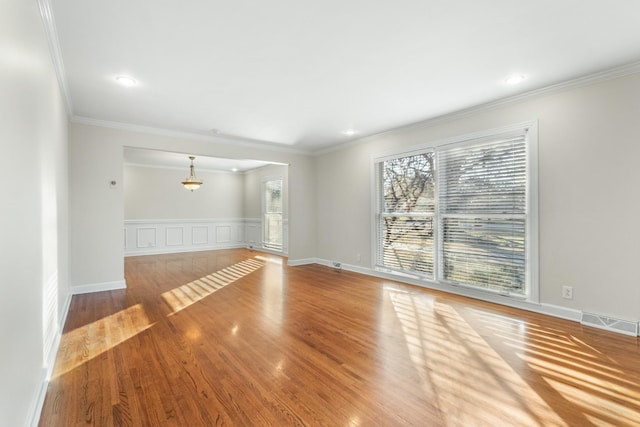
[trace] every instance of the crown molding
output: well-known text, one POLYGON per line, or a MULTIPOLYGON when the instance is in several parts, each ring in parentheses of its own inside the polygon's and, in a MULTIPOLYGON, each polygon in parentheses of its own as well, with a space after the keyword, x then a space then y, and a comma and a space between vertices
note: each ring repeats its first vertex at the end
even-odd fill
MULTIPOLYGON (((276 165, 280 165, 280 163, 271 163, 255 167, 257 168, 250 169, 234 172, 230 170, 225 170, 205 168, 200 166, 197 168, 199 173, 217 174, 230 175, 247 175, 247 173, 260 168, 267 166, 276 165)), ((169 170, 184 171, 189 168, 184 167, 161 165, 147 164, 143 163, 131 162, 124 159, 122 164, 125 166, 156 169, 169 170)))
MULTIPOLYGON (((144 168, 158 169, 167 170, 185 171, 189 167, 183 167, 162 165, 148 164, 142 163, 130 162, 124 159, 122 164, 125 166, 144 168)), ((198 166, 198 172, 204 172, 212 174, 238 175, 242 175, 244 171, 240 171, 236 172, 220 170, 208 169, 198 166)))
POLYGON ((182 131, 120 122, 97 119, 81 116, 73 115, 70 120, 72 123, 128 131, 183 139, 212 142, 268 151, 304 155, 310 155, 311 152, 283 146, 276 143, 245 138, 222 134, 208 135, 195 132, 182 131))
POLYGON ((60 90, 64 101, 67 114, 69 117, 73 117, 73 106, 67 83, 66 75, 59 42, 57 34, 57 30, 53 13, 51 6, 50 0, 37 0, 38 5, 50 51, 60 90))
POLYGON ((312 152, 313 156, 319 156, 369 142, 384 135, 391 135, 417 129, 434 126, 438 124, 456 120, 488 110, 538 97, 562 92, 567 90, 591 85, 635 74, 640 73, 640 60, 628 64, 586 75, 519 94, 499 99, 423 120, 359 138, 346 143, 338 144, 312 152))
POLYGON ((365 136, 317 150, 305 150, 284 146, 273 142, 249 139, 230 135, 207 135, 195 132, 182 131, 146 126, 96 119, 74 115, 72 102, 58 38, 56 25, 51 5, 51 0, 37 0, 38 5, 60 89, 70 121, 74 123, 185 139, 207 141, 228 144, 239 145, 249 148, 291 154, 319 156, 368 142, 381 136, 432 126, 442 123, 455 120, 484 111, 528 99, 560 92, 575 88, 582 87, 618 78, 633 74, 640 73, 640 61, 634 62, 547 86, 452 112, 365 136))

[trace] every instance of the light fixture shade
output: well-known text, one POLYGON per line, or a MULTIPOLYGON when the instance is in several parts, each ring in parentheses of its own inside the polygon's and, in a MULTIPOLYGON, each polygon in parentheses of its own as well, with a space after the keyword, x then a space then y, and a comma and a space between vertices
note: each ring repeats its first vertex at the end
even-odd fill
POLYGON ((189 177, 182 181, 183 186, 188 190, 192 191, 199 189, 203 182, 197 179, 195 173, 193 162, 195 158, 194 156, 188 156, 191 161, 190 168, 190 173, 189 177))

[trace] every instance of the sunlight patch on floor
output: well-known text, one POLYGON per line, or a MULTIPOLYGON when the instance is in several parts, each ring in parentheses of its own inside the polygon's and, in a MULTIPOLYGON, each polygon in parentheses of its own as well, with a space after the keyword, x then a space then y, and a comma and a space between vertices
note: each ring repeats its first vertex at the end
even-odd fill
MULTIPOLYGON (((52 378, 56 378, 72 370, 89 361, 149 328, 153 326, 156 322, 151 322, 141 303, 125 309, 63 334, 60 345, 52 378)), ((216 291, 263 267, 265 262, 253 259, 247 259, 216 272, 163 293, 162 298, 171 306, 172 310, 169 316, 201 300, 216 291)))
POLYGON ((197 302, 228 285, 261 268, 265 265, 265 262, 253 259, 247 259, 218 271, 163 293, 162 297, 172 309, 172 315, 197 302))
POLYGON ((283 258, 279 257, 273 257, 260 255, 256 255, 254 258, 262 261, 267 263, 271 263, 281 265, 283 265, 283 258))
POLYGON ((637 377, 625 375, 624 370, 611 357, 603 355, 599 350, 570 334, 550 328, 542 328, 536 325, 530 325, 526 335, 516 332, 513 328, 496 326, 492 319, 480 315, 477 319, 509 348, 513 349, 514 354, 525 363, 558 393, 565 400, 580 408, 583 416, 597 425, 633 426, 640 425, 640 395, 637 377))
POLYGON ((154 325, 147 316, 141 304, 137 304, 64 334, 62 338, 52 378, 60 376, 83 364, 154 325))
POLYGON ((640 424, 640 394, 615 383, 604 381, 592 375, 564 367, 560 368, 556 365, 529 357, 523 356, 533 367, 536 371, 540 372, 547 382, 566 399, 576 405, 583 408, 585 415, 589 415, 593 419, 597 419, 599 426, 604 422, 619 426, 635 426, 640 424), (635 411, 631 407, 637 408, 635 411))
POLYGON ((408 293, 387 291, 401 325, 410 358, 422 382, 426 398, 437 407, 447 425, 566 425, 562 420, 528 384, 513 369, 451 306, 408 293))

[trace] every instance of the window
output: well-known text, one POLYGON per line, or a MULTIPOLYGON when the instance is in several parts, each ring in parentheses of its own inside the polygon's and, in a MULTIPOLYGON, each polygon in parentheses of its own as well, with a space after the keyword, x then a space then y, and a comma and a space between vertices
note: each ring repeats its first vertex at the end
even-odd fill
POLYGON ((278 250, 282 250, 283 244, 283 182, 282 178, 277 178, 268 180, 263 182, 263 246, 267 248, 278 250))
POLYGON ((434 218, 435 210, 434 177, 434 152, 421 152, 404 157, 392 158, 381 162, 382 208, 380 215, 379 261, 382 266, 393 269, 421 273, 429 277, 434 277, 434 218))
POLYGON ((506 294, 536 299, 537 242, 536 189, 536 142, 534 125, 487 134, 438 144, 434 147, 375 159, 377 196, 375 257, 377 268, 405 273, 441 283, 473 287, 506 294))

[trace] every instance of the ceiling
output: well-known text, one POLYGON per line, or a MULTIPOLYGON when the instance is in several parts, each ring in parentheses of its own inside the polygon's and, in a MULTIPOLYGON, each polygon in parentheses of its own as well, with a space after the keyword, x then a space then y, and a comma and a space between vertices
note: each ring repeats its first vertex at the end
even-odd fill
POLYGON ((542 0, 530 1, 498 0, 402 0, 398 1, 366 0, 195 0, 180 2, 173 0, 48 0, 53 13, 65 88, 73 119, 139 126, 236 141, 260 142, 282 148, 313 153, 362 137, 640 60, 640 0, 542 0), (120 75, 132 76, 138 83, 131 87, 120 86, 114 78, 120 75), (526 77, 520 85, 506 85, 504 79, 515 73, 526 77), (340 133, 348 129, 358 130, 354 136, 340 133))
MULTIPOLYGON (((124 149, 124 164, 133 165, 171 168, 184 170, 188 174, 190 162, 188 154, 155 150, 141 149, 126 147, 124 149)), ((199 156, 194 159, 194 165, 197 171, 206 171, 243 172, 275 163, 256 160, 246 159, 228 159, 199 156)))

